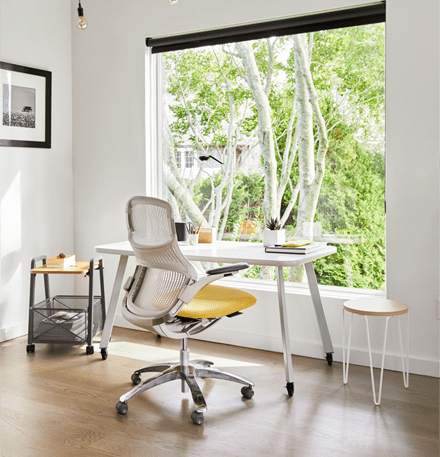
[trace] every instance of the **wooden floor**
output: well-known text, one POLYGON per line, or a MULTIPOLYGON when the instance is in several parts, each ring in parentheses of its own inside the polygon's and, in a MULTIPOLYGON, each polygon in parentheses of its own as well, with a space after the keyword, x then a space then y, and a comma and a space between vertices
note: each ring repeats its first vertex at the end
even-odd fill
POLYGON ((219 380, 201 380, 200 384, 208 404, 203 426, 194 426, 190 417, 193 407, 190 395, 181 393, 179 381, 157 387, 130 400, 128 413, 123 417, 114 410, 119 396, 131 388, 130 376, 135 369, 159 361, 178 360, 179 342, 166 339, 158 340, 151 334, 115 327, 107 361, 102 361, 96 342, 94 355, 86 355, 84 348, 61 345, 37 345, 35 354, 26 354, 26 338, 20 338, 1 344, 1 456, 7 457, 182 456, 286 456, 290 457, 439 456, 439 379, 410 375, 410 389, 403 388, 402 373, 385 371, 381 407, 373 404, 369 368, 350 365, 349 384, 345 387, 342 382, 342 364, 334 363, 330 368, 324 360, 293 357, 295 380, 295 394, 291 399, 286 395, 283 362, 281 354, 195 341, 188 342, 194 358, 204 357, 215 362, 216 366, 252 379, 256 383, 254 399, 244 400, 240 393, 240 385, 219 380))

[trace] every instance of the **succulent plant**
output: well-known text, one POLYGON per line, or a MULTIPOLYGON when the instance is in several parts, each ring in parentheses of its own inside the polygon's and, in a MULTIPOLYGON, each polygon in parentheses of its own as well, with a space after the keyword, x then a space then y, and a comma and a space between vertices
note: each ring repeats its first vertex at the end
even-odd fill
POLYGON ((279 221, 278 222, 278 218, 271 218, 266 222, 265 227, 270 230, 281 230, 282 227, 279 221))

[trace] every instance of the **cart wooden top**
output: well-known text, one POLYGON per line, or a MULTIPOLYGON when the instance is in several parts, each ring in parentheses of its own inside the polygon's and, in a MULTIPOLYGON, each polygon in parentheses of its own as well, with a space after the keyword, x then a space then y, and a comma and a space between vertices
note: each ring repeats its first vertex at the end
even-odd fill
MULTIPOLYGON (((74 264, 68 267, 64 267, 64 263, 63 259, 59 259, 56 257, 52 257, 47 259, 47 264, 34 268, 30 270, 31 274, 87 274, 89 270, 90 266, 90 261, 78 261, 74 264)), ((97 262, 95 262, 95 268, 96 270, 99 266, 97 262)))

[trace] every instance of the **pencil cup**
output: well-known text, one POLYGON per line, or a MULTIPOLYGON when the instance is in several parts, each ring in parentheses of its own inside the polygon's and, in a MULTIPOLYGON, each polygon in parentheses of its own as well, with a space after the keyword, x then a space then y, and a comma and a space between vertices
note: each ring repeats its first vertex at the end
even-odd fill
POLYGON ((199 236, 199 234, 189 234, 188 236, 189 240, 189 244, 192 246, 194 246, 198 244, 199 236))

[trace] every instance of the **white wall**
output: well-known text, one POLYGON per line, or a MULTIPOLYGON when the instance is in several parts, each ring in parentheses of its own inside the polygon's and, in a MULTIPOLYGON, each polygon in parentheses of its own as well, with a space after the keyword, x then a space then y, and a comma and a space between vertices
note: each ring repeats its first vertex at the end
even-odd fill
POLYGON ((387 292, 390 297, 407 302, 410 307, 412 336, 412 357, 423 359, 438 356, 438 304, 439 254, 439 201, 438 197, 439 175, 438 163, 439 141, 439 1, 427 0, 418 2, 387 0, 386 47, 386 101, 387 181, 387 292), (407 242, 416 238, 416 243, 407 242))
MULTIPOLYGON (((360 0, 292 0, 288 2, 284 0, 184 0, 172 7, 166 0, 121 2, 114 0, 95 0, 82 3, 90 26, 85 32, 73 28, 74 168, 75 246, 77 257, 89 257, 95 245, 126 239, 124 212, 126 200, 136 194, 144 194, 149 177, 145 175, 144 99, 145 95, 144 38, 268 19, 366 3, 360 0)), ((439 376, 439 327, 437 319, 439 265, 438 165, 439 137, 439 13, 437 0, 387 0, 386 77, 388 205, 387 224, 387 292, 389 297, 407 302, 411 310, 411 371, 439 376), (407 242, 416 238, 418 243, 413 246, 407 242)), ((244 316, 220 324, 204 334, 204 338, 277 350, 281 348, 275 290, 254 290, 259 303, 244 316)), ((293 353, 319 357, 323 355, 314 315, 307 295, 287 293, 293 353)), ((335 349, 335 358, 340 360, 341 306, 344 295, 323 293, 323 301, 335 349)), ((354 343, 353 362, 366 363, 363 327, 354 343)), ((107 297, 115 274, 117 259, 106 256, 107 297)), ((381 325, 375 333, 374 351, 381 351, 381 325)), ((389 347, 391 353, 397 353, 397 342, 392 336, 389 347)), ((388 367, 399 368, 394 357, 390 357, 388 367)), ((117 323, 125 325, 118 317, 117 323)))
MULTIPOLYGON (((0 147, 0 245, 1 263, 0 286, 0 342, 27 333, 29 293, 29 268, 32 257, 44 254, 50 256, 62 252, 73 253, 73 191, 72 168, 72 88, 71 45, 71 12, 70 3, 57 0, 0 0, 0 61, 52 71, 53 80, 52 97, 52 149, 16 148, 0 147)), ((55 281, 52 288, 54 293, 70 293, 74 288, 66 281, 55 281)), ((38 286, 42 289, 42 282, 38 286)))

